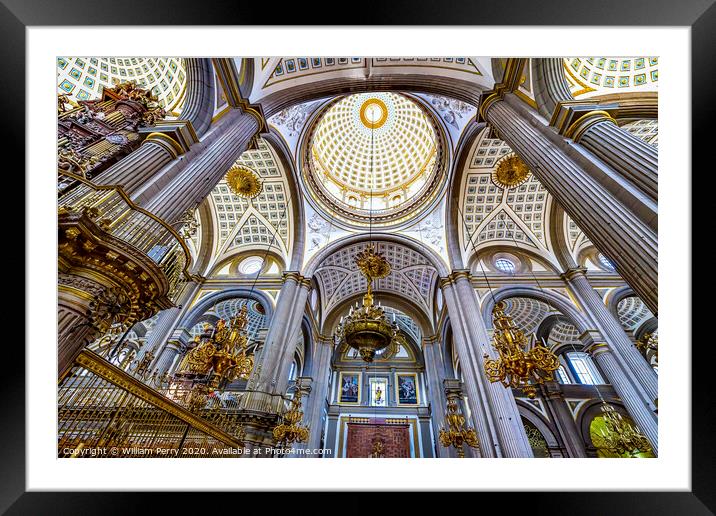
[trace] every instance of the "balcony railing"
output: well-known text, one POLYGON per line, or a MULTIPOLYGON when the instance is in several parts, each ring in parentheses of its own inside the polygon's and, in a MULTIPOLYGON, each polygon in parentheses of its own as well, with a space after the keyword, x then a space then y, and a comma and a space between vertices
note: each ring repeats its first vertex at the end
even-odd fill
POLYGON ((88 349, 84 349, 77 358, 73 367, 60 382, 58 390, 58 457, 229 457, 241 455, 236 450, 245 448, 243 418, 249 413, 280 416, 287 411, 290 401, 285 396, 258 391, 237 391, 198 397, 198 404, 195 396, 200 390, 167 383, 154 388, 147 378, 126 372, 88 349))
POLYGON ((189 276, 188 267, 191 262, 190 252, 183 239, 171 226, 151 213, 134 204, 119 186, 97 185, 79 176, 65 172, 59 172, 62 183, 72 185, 61 190, 58 195, 58 207, 77 212, 87 210, 98 223, 101 228, 113 237, 121 240, 154 261, 164 273, 168 281, 169 289, 167 296, 172 302, 176 302, 184 280, 189 276))

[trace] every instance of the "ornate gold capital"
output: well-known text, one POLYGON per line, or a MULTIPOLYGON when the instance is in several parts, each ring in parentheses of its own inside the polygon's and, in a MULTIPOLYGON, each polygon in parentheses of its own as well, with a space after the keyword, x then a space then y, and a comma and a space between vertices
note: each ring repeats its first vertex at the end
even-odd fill
POLYGON ((616 121, 609 112, 602 110, 595 110, 587 113, 580 117, 567 128, 564 133, 565 138, 569 138, 578 143, 582 136, 592 127, 597 124, 605 122, 617 125, 616 121))

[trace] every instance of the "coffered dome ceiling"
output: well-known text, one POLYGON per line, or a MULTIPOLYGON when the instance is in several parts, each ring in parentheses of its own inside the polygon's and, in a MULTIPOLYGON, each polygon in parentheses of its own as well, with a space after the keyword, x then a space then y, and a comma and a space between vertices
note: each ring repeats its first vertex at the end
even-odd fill
POLYGON ((384 225, 406 220, 415 215, 416 211, 431 199, 442 175, 440 165, 441 149, 440 140, 432 120, 419 104, 405 96, 394 93, 366 93, 345 97, 329 107, 314 126, 309 136, 304 159, 304 176, 314 198, 327 211, 334 211, 344 221, 360 225, 367 225, 371 216, 373 225, 384 225))

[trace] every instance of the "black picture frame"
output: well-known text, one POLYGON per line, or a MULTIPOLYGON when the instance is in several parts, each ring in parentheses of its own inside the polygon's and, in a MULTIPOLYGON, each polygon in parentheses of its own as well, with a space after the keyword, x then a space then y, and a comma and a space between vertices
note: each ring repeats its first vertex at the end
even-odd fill
MULTIPOLYGON (((692 154, 706 166, 713 123, 714 103, 711 97, 712 82, 716 75, 716 7, 713 0, 649 0, 608 0, 575 4, 564 0, 514 0, 506 2, 467 1, 451 4, 421 0, 397 0, 372 4, 364 9, 354 9, 349 15, 326 19, 340 11, 335 2, 297 3, 282 2, 275 10, 263 3, 220 0, 193 2, 187 0, 110 2, 106 0, 1 0, 0 11, 4 71, 3 78, 4 145, 10 149, 22 149, 25 132, 25 93, 25 29, 30 26, 97 25, 151 25, 342 24, 433 25, 537 25, 560 26, 590 25, 607 26, 691 26, 692 74, 692 154)), ((692 490, 688 492, 612 492, 605 496, 599 492, 511 493, 504 513, 549 514, 712 514, 715 509, 716 448, 713 437, 716 428, 708 413, 713 411, 712 384, 713 345, 699 342, 698 360, 692 360, 692 490)), ((25 492, 25 356, 19 346, 7 345, 4 350, 5 363, 13 366, 4 368, 3 417, 0 442, 3 446, 0 483, 0 510, 9 514, 127 514, 146 511, 158 500, 167 512, 181 503, 182 513, 208 509, 205 498, 181 493, 166 493, 160 496, 127 492, 115 493, 25 492)), ((485 508, 506 495, 481 493, 480 506, 485 508)), ((402 509, 423 498, 414 495, 398 497, 402 509)), ((26 314, 26 324, 33 324, 32 314, 26 314)), ((21 263, 15 263, 13 271, 24 267, 21 263)), ((228 493, 220 497, 228 501, 233 494, 228 493)), ((685 328, 685 340, 690 338, 689 328, 685 328)), ((16 156, 24 161, 24 153, 16 152, 16 156)), ((689 171, 670 171, 687 176, 689 171)))

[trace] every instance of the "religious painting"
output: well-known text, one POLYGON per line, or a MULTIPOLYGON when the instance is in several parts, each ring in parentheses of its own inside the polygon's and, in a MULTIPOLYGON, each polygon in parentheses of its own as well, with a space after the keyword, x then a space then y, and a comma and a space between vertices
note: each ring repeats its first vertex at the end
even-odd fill
POLYGON ((384 407, 387 406, 387 378, 372 378, 369 380, 370 388, 370 406, 384 407))
POLYGON ((355 372, 341 372, 340 375, 338 399, 339 403, 352 404, 360 404, 360 393, 361 373, 355 372))
POLYGON ((398 405, 416 405, 419 403, 418 398, 418 394, 417 375, 413 373, 408 374, 397 374, 397 379, 396 386, 398 405))

